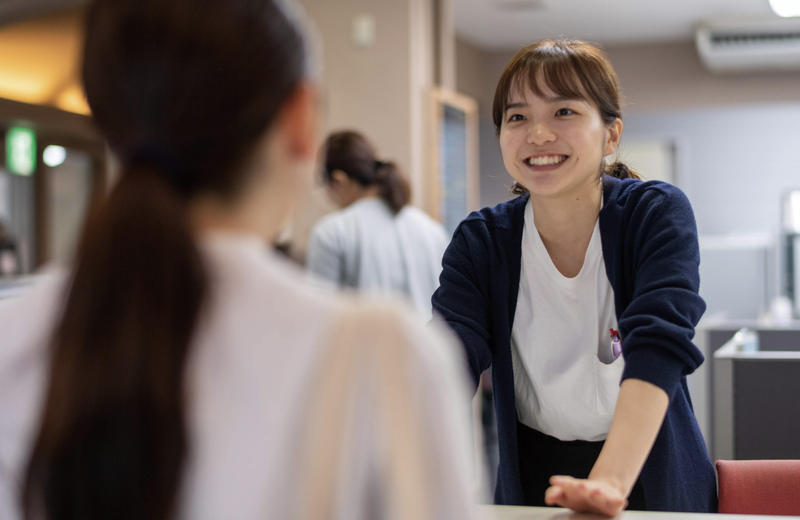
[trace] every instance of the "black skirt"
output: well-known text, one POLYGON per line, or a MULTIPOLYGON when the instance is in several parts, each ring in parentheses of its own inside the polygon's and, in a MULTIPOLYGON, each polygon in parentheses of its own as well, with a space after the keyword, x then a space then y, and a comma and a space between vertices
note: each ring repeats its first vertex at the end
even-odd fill
MULTIPOLYGON (((530 428, 517 421, 517 440, 520 474, 525 502, 526 506, 545 506, 544 496, 549 484, 550 477, 556 475, 566 475, 583 479, 587 478, 601 451, 604 441, 591 442, 587 441, 563 441, 530 428)), ((628 510, 647 510, 640 481, 637 480, 628 499, 628 510)))

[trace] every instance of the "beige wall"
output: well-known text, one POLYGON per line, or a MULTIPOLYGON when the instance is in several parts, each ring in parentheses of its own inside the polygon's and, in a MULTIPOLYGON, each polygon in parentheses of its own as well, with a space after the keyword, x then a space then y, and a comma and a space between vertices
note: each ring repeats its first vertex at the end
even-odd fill
MULTIPOLYGON (((317 31, 322 46, 323 128, 324 133, 344 129, 352 129, 362 132, 377 147, 380 157, 395 161, 411 180, 414 204, 423 205, 424 194, 426 93, 433 87, 433 17, 432 0, 299 0, 317 31), (357 47, 352 40, 353 18, 363 14, 373 15, 376 23, 376 41, 370 48, 357 47)), ((292 254, 302 261, 311 227, 320 217, 333 209, 318 189, 298 209, 291 226, 295 248, 292 254)))
POLYGON ((628 112, 660 111, 683 108, 780 102, 800 102, 800 72, 790 73, 759 73, 732 75, 719 75, 708 72, 702 65, 692 42, 680 43, 611 47, 607 50, 620 78, 628 112))
POLYGON ((507 52, 493 53, 484 51, 461 39, 456 40, 456 90, 477 99, 479 107, 479 147, 480 169, 480 206, 492 206, 508 199, 508 187, 512 182, 503 165, 498 144, 494 135, 491 110, 496 83, 509 57, 507 52))
POLYGON ((435 80, 434 72, 436 47, 434 26, 435 22, 433 0, 408 0, 411 14, 409 22, 411 51, 410 62, 410 102, 406 109, 409 113, 411 137, 410 146, 410 165, 406 171, 410 177, 412 190, 412 203, 420 207, 426 207, 428 193, 426 176, 428 156, 429 132, 429 95, 434 86, 435 80))
POLYGON ((435 75, 435 82, 440 86, 448 90, 456 90, 456 45, 457 47, 455 28, 455 0, 433 0, 434 8, 434 22, 436 26, 434 33, 437 37, 435 44, 438 61, 436 65, 438 69, 435 75))
POLYGON ((396 160, 405 170, 410 166, 411 148, 411 133, 409 111, 411 85, 409 80, 411 51, 410 34, 410 9, 407 1, 385 0, 301 0, 321 37, 323 47, 325 130, 350 128, 362 131, 374 142, 383 156, 396 160), (377 38, 372 48, 357 48, 352 41, 351 32, 353 18, 360 14, 371 14, 376 18, 377 38))
MULTIPOLYGON (((479 105, 483 105, 484 91, 489 83, 485 78, 489 62, 488 54, 469 43, 461 39, 456 39, 456 83, 455 87, 457 91, 472 97, 478 100, 479 105)), ((483 110, 483 106, 479 107, 483 110)))
MULTIPOLYGON (((700 62, 693 42, 676 42, 670 43, 611 46, 606 49, 618 74, 624 97, 626 113, 669 110, 702 107, 783 102, 800 102, 800 72, 791 73, 762 73, 727 75, 713 74, 705 69, 700 62)), ((471 50, 481 54, 480 59, 485 65, 484 81, 490 84, 483 87, 483 103, 490 103, 492 90, 504 66, 517 50, 485 52, 472 48, 471 50)), ((459 66, 471 67, 478 60, 468 52, 462 52, 458 54, 459 66)), ((466 48, 466 44, 458 48, 466 48)))

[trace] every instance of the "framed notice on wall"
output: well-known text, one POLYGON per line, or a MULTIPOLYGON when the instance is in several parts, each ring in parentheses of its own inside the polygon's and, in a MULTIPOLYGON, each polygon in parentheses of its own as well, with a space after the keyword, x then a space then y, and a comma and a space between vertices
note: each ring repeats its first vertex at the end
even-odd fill
POLYGON ((478 143, 478 108, 475 99, 444 89, 435 89, 431 96, 431 137, 429 151, 429 162, 427 210, 432 217, 439 220, 451 234, 460 222, 472 211, 478 209, 479 200, 478 143))

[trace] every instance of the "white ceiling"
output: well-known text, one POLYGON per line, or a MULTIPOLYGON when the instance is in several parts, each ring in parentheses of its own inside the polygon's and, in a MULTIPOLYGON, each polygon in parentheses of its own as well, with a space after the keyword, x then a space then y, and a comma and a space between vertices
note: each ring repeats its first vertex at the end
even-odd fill
POLYGON ((497 5, 504 2, 512 4, 535 3, 537 0, 453 0, 455 8, 456 30, 460 37, 483 49, 504 49, 515 48, 546 37, 573 37, 607 45, 615 44, 685 40, 692 39, 694 26, 703 20, 734 19, 779 19, 770 9, 768 0, 539 0, 544 7, 532 9, 501 8, 497 5))

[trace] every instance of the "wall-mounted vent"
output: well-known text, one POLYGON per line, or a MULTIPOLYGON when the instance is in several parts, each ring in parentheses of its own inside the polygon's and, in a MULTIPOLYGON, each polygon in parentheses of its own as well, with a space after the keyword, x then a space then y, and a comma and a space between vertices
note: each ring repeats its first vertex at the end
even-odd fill
POLYGON ((784 34, 716 34, 712 35, 711 43, 717 47, 729 45, 764 45, 787 44, 793 45, 800 41, 800 33, 786 33, 784 34))
POLYGON ((508 11, 522 11, 541 10, 547 7, 545 0, 489 0, 489 3, 496 8, 508 11))
POLYGON ((717 72, 740 72, 774 70, 800 70, 800 21, 792 20, 779 20, 764 22, 722 22, 703 24, 698 27, 696 33, 696 44, 701 60, 708 69, 717 72))

